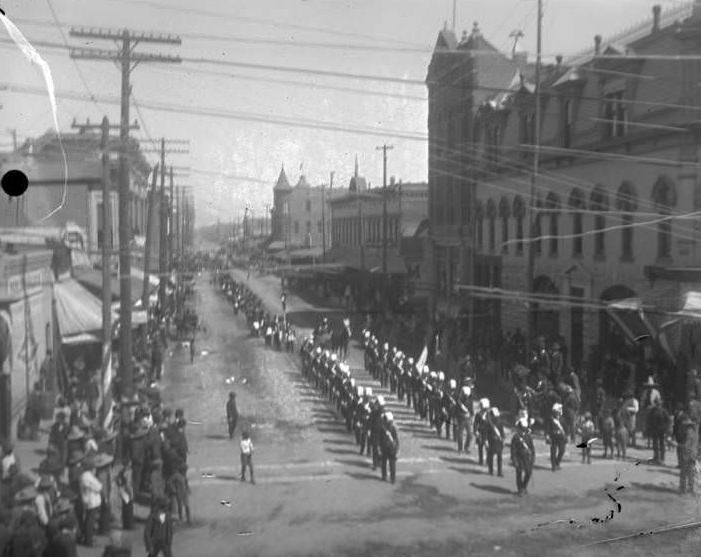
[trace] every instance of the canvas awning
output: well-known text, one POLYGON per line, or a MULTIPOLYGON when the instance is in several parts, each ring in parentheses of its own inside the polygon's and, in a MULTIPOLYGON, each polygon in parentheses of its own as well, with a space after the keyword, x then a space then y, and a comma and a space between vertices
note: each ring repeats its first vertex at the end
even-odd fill
POLYGON ((93 334, 87 333, 79 333, 79 334, 62 337, 62 345, 76 345, 87 344, 100 343, 101 339, 97 336, 93 334))
MULTIPOLYGON (((102 287, 102 271, 92 269, 76 274, 75 279, 93 294, 101 299, 102 287)), ((143 289, 143 272, 139 271, 140 277, 132 270, 131 279, 131 299, 134 303, 142 297, 143 289)), ((120 281, 114 274, 111 278, 111 283, 112 301, 119 300, 120 296, 120 281)), ((149 293, 158 287, 158 278, 150 274, 149 281, 149 293)))
POLYGON ((62 338, 85 333, 101 331, 102 327, 102 302, 74 279, 69 278, 55 283, 54 288, 58 325, 62 338))

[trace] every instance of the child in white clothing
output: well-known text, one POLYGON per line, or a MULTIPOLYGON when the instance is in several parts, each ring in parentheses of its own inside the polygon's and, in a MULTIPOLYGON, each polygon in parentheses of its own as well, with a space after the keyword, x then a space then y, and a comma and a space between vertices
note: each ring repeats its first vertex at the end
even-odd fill
POLYGON ((254 447, 249 435, 248 431, 242 431, 242 438, 240 443, 241 455, 241 481, 245 481, 245 476, 246 468, 249 467, 250 473, 251 483, 255 484, 252 462, 252 455, 254 451, 254 447))

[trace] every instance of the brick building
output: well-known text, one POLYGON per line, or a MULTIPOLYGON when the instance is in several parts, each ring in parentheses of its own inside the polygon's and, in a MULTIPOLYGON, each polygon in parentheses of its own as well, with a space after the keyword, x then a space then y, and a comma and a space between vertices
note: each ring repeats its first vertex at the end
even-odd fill
MULTIPOLYGON (((471 347, 498 348, 503 332, 525 327, 530 317, 533 334, 564 342, 570 364, 600 371, 612 360, 626 360, 648 371, 660 349, 654 336, 637 343, 648 324, 655 330, 679 307, 686 291, 701 282, 701 275, 694 269, 699 257, 699 229, 692 212, 701 209, 701 188, 698 169, 701 96, 698 86, 699 62, 667 57, 701 52, 701 9, 689 3, 663 13, 655 6, 651 20, 607 41, 597 35, 592 49, 567 61, 544 66, 541 75, 541 156, 532 214, 529 210, 535 127, 535 88, 533 67, 521 57, 511 58, 496 51, 475 30, 458 43, 449 30, 441 31, 428 74, 430 222, 434 264, 435 322, 443 347, 455 360, 471 347), (533 289, 540 297, 526 305, 529 220, 533 222, 535 262, 533 289), (612 302, 633 299, 650 309, 642 320, 639 311, 612 310, 612 302), (478 287, 502 288, 506 293, 487 293, 478 287), (471 101, 459 104, 459 94, 471 101)), ((679 356, 679 346, 673 341, 669 351, 679 356)))

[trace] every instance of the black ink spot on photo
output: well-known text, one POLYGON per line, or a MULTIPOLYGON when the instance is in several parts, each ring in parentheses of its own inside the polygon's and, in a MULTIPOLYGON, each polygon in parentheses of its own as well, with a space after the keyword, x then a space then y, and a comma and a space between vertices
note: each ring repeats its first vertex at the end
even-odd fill
POLYGON ((2 176, 1 183, 2 190, 10 197, 18 197, 24 194, 28 188, 29 182, 27 176, 20 170, 13 170, 8 171, 2 176))

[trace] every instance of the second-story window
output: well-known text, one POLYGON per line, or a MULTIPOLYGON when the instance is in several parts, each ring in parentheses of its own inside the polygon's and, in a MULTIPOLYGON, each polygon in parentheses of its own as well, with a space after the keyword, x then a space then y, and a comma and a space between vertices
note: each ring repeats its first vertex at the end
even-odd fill
POLYGON ((572 139, 573 117, 573 104, 571 99, 566 99, 563 101, 562 130, 563 146, 567 148, 571 146, 572 139))
POLYGON ((627 132, 627 114, 625 104, 623 90, 605 95, 604 100, 604 117, 605 121, 606 137, 610 138, 617 137, 622 137, 627 132))

